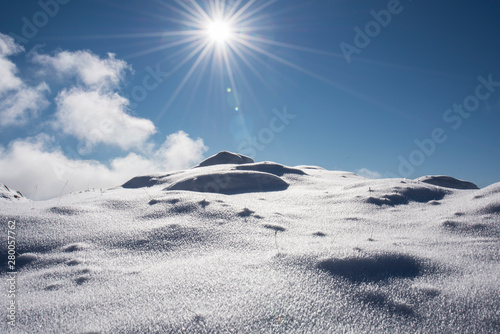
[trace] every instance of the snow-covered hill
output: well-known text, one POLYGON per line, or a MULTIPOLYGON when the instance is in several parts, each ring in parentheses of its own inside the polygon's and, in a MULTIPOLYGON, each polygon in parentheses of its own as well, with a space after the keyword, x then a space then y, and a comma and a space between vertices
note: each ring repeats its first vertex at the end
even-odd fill
MULTIPOLYGON (((3 223, 16 220, 18 246, 17 333, 429 333, 492 333, 500 331, 500 292, 498 282, 500 271, 500 182, 483 189, 474 189, 470 184, 447 177, 430 177, 420 180, 394 179, 370 180, 347 172, 329 171, 313 166, 289 167, 274 163, 255 163, 247 158, 225 152, 211 158, 192 169, 165 174, 139 176, 119 187, 101 192, 85 192, 43 202, 20 203, 0 201, 3 223)), ((2 297, 2 318, 7 307, 7 299, 2 297)), ((5 282, 8 274, 3 266, 0 279, 5 282)), ((7 243, 1 243, 2 254, 6 253, 7 243)), ((2 332, 9 326, 2 321, 2 332)))

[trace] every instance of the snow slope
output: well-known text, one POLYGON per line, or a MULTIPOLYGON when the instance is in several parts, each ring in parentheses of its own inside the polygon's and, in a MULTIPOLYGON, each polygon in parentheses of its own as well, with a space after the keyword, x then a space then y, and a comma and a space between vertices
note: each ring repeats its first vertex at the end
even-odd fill
MULTIPOLYGON (((411 333, 492 333, 500 331, 499 249, 500 227, 500 183, 481 189, 459 189, 437 186, 421 181, 401 179, 369 180, 351 173, 326 170, 311 166, 286 167, 275 163, 251 163, 231 158, 179 172, 137 177, 119 187, 100 192, 84 192, 42 202, 20 203, 1 201, 2 223, 16 219, 18 235, 18 323, 14 332, 21 333, 411 333)), ((7 300, 2 297, 1 315, 4 320, 7 300)), ((3 266, 0 279, 6 282, 6 270, 3 266)), ((9 327, 2 320, 1 332, 9 327)), ((0 246, 4 255, 6 242, 0 246)))

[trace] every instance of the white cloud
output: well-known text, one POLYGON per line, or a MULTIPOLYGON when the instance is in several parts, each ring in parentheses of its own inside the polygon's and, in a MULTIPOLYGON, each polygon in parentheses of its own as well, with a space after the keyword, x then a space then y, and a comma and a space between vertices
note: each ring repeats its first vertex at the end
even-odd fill
POLYGON ((25 50, 24 49, 21 45, 16 44, 13 38, 4 34, 0 33, 0 57, 4 57, 16 54, 21 52, 25 50))
POLYGON ((45 92, 48 91, 48 86, 44 83, 34 87, 29 86, 22 81, 17 75, 18 70, 16 65, 5 57, 21 52, 24 50, 21 46, 17 45, 11 37, 4 35, 0 33, 0 127, 13 126, 21 126, 26 124, 30 118, 38 116, 38 112, 46 108, 49 104, 45 96, 45 92))
POLYGON ((131 70, 128 64, 122 60, 116 59, 114 54, 108 53, 108 58, 102 59, 88 51, 78 51, 74 52, 62 51, 53 56, 41 54, 36 54, 32 57, 34 62, 44 65, 57 74, 62 77, 67 76, 75 77, 91 89, 103 89, 108 90, 118 87, 120 83, 123 79, 127 70, 131 70))
POLYGON ((123 158, 114 159, 111 163, 111 167, 116 170, 127 171, 134 175, 141 174, 139 171, 152 173, 153 172, 179 170, 190 168, 203 160, 204 154, 208 149, 201 138, 194 139, 190 138, 188 134, 183 131, 179 131, 167 136, 165 142, 156 150, 152 150, 154 153, 148 158, 132 153, 123 158))
POLYGON ((37 187, 36 200, 58 197, 64 189, 64 193, 91 188, 106 188, 120 185, 135 176, 158 172, 164 172, 176 169, 183 169, 189 167, 202 160, 203 154, 207 149, 202 139, 192 139, 183 130, 179 132, 169 135, 164 143, 156 153, 149 157, 131 153, 122 158, 117 158, 110 161, 110 167, 96 161, 75 159, 68 158, 59 148, 54 146, 54 139, 46 134, 41 134, 33 138, 22 139, 11 142, 7 148, 0 146, 0 171, 2 171, 0 182, 22 192, 25 196, 33 198, 35 185, 37 187))
POLYGON ((67 134, 72 135, 81 140, 85 141, 87 150, 98 143, 116 146, 125 150, 132 148, 141 148, 149 137, 156 132, 155 126, 150 120, 134 117, 126 113, 129 101, 116 93, 104 93, 97 91, 86 91, 79 88, 74 88, 70 90, 63 90, 56 99, 57 106, 55 126, 67 134))
POLYGON ((26 124, 30 118, 33 118, 37 116, 39 111, 48 107, 49 103, 45 97, 45 92, 49 90, 48 86, 44 82, 37 87, 30 87, 24 86, 17 90, 7 94, 3 97, 0 97, 0 126, 6 127, 7 126, 21 126, 26 124))
POLYGON ((165 168, 169 170, 175 170, 188 168, 202 161, 203 154, 208 150, 201 138, 194 140, 190 138, 188 134, 183 131, 178 132, 167 136, 166 140, 155 155, 156 160, 160 161, 165 168))
POLYGON ((61 90, 55 100, 57 107, 54 124, 56 128, 81 140, 83 145, 79 150, 80 154, 89 153, 95 145, 100 143, 117 147, 124 150, 133 149, 143 149, 150 136, 156 132, 156 128, 150 120, 134 117, 126 113, 130 101, 119 95, 116 91, 130 67, 125 61, 116 59, 114 54, 108 54, 107 58, 101 58, 88 51, 61 51, 52 56, 43 54, 34 54, 33 61, 44 66, 48 70, 63 78, 77 79, 81 85, 61 90))
POLYGON ((382 178, 382 176, 379 172, 370 170, 366 168, 364 168, 357 170, 355 173, 366 178, 373 179, 374 179, 382 178))
MULTIPOLYGON (((0 55, 0 96, 5 94, 8 90, 18 89, 23 83, 21 79, 16 76, 17 72, 17 68, 15 64, 0 55)), ((1 42, 1 35, 0 40, 1 42)))

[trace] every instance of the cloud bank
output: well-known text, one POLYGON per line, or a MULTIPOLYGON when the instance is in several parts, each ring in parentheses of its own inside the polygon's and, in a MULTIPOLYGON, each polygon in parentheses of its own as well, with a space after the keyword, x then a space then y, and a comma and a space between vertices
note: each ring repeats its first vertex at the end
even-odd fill
MULTIPOLYGON (((49 110, 50 127, 37 135, 26 138, 19 138, 7 143, 0 144, 0 181, 22 192, 29 198, 35 197, 35 187, 37 187, 36 200, 52 198, 71 191, 106 188, 119 185, 137 175, 189 168, 202 160, 207 148, 201 138, 192 138, 182 130, 167 136, 162 144, 153 143, 151 136, 158 131, 153 122, 147 119, 133 116, 129 113, 130 101, 118 93, 128 71, 133 72, 131 66, 111 53, 102 58, 89 51, 60 51, 52 55, 42 54, 32 51, 30 61, 39 67, 38 75, 49 81, 54 80, 68 84, 52 96, 53 110, 49 110), (124 151, 124 156, 112 157, 106 162, 81 158, 92 152, 98 145, 118 148, 124 151), (79 139, 80 144, 73 151, 73 157, 69 157, 64 153, 58 140, 62 135, 79 139)), ((25 51, 6 35, 0 34, 0 127, 22 126, 36 120, 40 112, 51 104, 47 96, 51 93, 48 84, 44 81, 35 86, 29 86, 19 75, 17 66, 8 57, 25 51)))
POLYGON ((142 155, 133 152, 124 157, 115 158, 110 161, 109 166, 97 161, 74 159, 68 158, 55 143, 55 139, 47 134, 43 133, 35 137, 15 140, 6 147, 0 146, 0 167, 2 183, 9 185, 20 191, 27 197, 33 199, 35 195, 35 186, 37 187, 36 200, 52 198, 71 191, 106 188, 120 185, 134 176, 171 170, 184 169, 191 167, 201 160, 207 149, 202 139, 192 139, 183 130, 168 136, 162 146, 152 154, 142 155))

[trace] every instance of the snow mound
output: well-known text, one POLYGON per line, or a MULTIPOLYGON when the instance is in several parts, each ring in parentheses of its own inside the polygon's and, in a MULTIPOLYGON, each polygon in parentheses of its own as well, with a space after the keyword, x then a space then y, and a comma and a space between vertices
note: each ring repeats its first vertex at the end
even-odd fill
POLYGON ((422 261, 412 256, 401 254, 378 254, 373 256, 363 257, 351 257, 340 259, 330 259, 322 261, 318 264, 318 268, 323 270, 335 276, 341 276, 353 282, 373 282, 385 280, 393 278, 414 278, 421 275, 424 269, 422 261))
POLYGON ((367 203, 374 204, 379 206, 386 205, 392 206, 409 204, 412 201, 422 203, 426 203, 432 201, 442 200, 449 192, 440 188, 414 185, 408 185, 404 187, 393 187, 391 193, 375 197, 373 195, 366 200, 367 203))
POLYGON ((448 176, 422 176, 424 177, 417 178, 416 181, 422 182, 442 187, 456 189, 479 189, 479 187, 472 182, 456 179, 452 177, 448 176))
POLYGON ((500 202, 493 202, 495 203, 491 203, 483 207, 478 210, 478 213, 483 214, 500 214, 500 202))
POLYGON ((498 183, 496 183, 484 188, 475 193, 474 199, 478 199, 483 198, 494 196, 498 196, 499 193, 500 195, 500 182, 498 183))
POLYGON ((19 201, 23 202, 24 201, 29 201, 22 194, 21 192, 11 189, 7 186, 3 184, 0 183, 0 200, 13 201, 19 201))
POLYGON ((450 220, 445 220, 442 224, 443 229, 448 232, 460 234, 473 237, 480 236, 478 237, 492 238, 496 238, 500 237, 500 227, 497 222, 484 219, 481 223, 475 222, 462 222, 450 220))
POLYGON ((184 171, 177 171, 166 174, 158 174, 138 176, 131 179, 122 185, 123 188, 130 189, 145 188, 149 188, 167 182, 168 178, 180 174, 184 173, 184 171))
POLYGON ((113 248, 136 251, 147 251, 166 252, 185 247, 193 248, 194 246, 199 245, 206 244, 209 239, 214 239, 211 234, 201 229, 190 227, 186 227, 175 224, 171 224, 153 229, 148 231, 136 234, 127 238, 108 241, 113 248))
POLYGON ((291 174, 306 175, 306 173, 299 169, 287 167, 280 164, 275 163, 271 162, 263 162, 259 163, 246 164, 240 166, 236 166, 236 170, 247 170, 258 171, 273 174, 277 176, 282 176, 285 174, 291 174))
POLYGON ((225 172, 219 172, 209 173, 187 178, 179 181, 166 188, 167 191, 176 190, 182 190, 198 192, 204 192, 226 194, 237 194, 255 192, 260 192, 279 191, 286 190, 289 186, 287 182, 275 175, 267 173, 254 171, 229 171, 225 172))
POLYGON ((57 215, 61 215, 70 216, 76 215, 80 213, 80 211, 73 208, 54 206, 56 207, 52 207, 49 209, 47 211, 57 215))
POLYGON ((249 157, 242 155, 226 151, 222 151, 208 158, 193 168, 211 166, 225 164, 241 164, 254 163, 254 160, 249 157))

